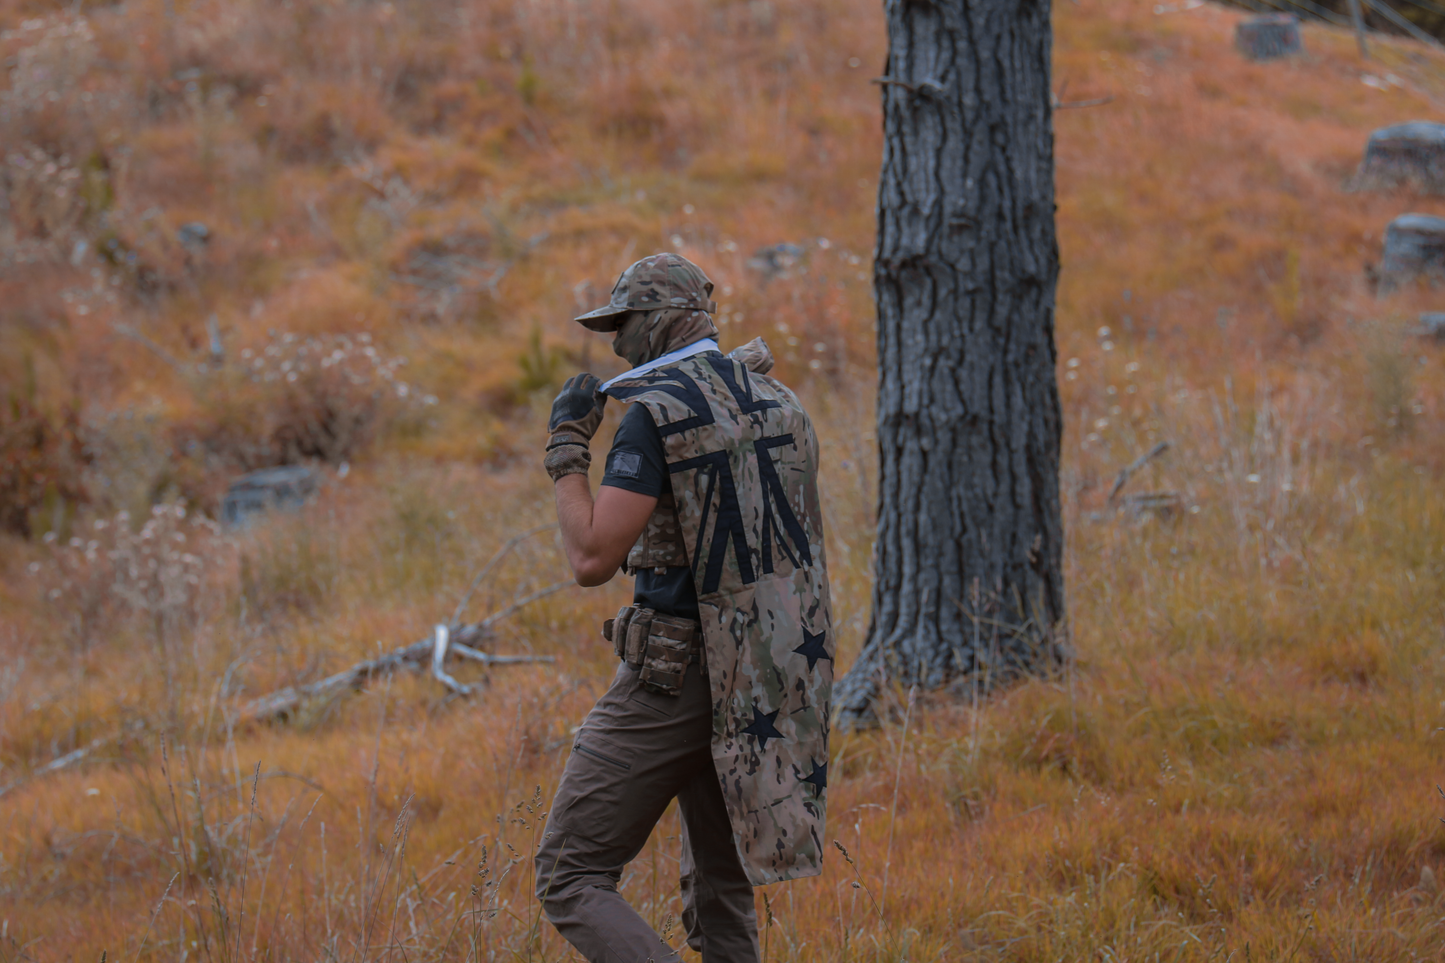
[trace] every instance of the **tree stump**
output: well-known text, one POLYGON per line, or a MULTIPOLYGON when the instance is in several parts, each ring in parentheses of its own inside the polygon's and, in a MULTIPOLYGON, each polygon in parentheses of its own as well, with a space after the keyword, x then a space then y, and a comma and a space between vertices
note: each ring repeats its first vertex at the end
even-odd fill
POLYGON ((1266 61, 1303 53, 1303 47, 1298 17, 1291 14, 1278 14, 1253 17, 1239 23, 1236 29, 1235 43, 1238 50, 1248 59, 1256 61, 1266 61))
POLYGON ((1421 120, 1378 129, 1370 136, 1360 169, 1352 186, 1356 189, 1386 189, 1411 185, 1430 193, 1445 193, 1445 125, 1421 120))
POLYGON ((1384 295, 1391 293, 1404 283, 1419 277, 1426 277, 1436 280, 1445 277, 1445 218, 1414 213, 1398 216, 1387 228, 1382 259, 1376 273, 1377 294, 1384 295))
POLYGON ((253 472, 235 479, 230 485, 222 505, 222 519, 229 526, 245 526, 253 516, 277 508, 295 508, 303 505, 318 488, 319 478, 316 472, 304 466, 285 466, 253 472))

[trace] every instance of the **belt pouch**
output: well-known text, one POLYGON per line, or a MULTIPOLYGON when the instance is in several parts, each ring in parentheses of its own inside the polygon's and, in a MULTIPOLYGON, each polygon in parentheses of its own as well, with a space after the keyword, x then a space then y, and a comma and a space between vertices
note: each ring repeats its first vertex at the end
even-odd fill
POLYGON ((626 606, 618 610, 616 618, 605 620, 602 627, 602 634, 605 639, 613 643, 614 651, 618 659, 625 659, 627 634, 629 625, 638 610, 632 606, 626 606))
POLYGON ((630 665, 639 667, 643 663, 649 629, 655 615, 652 609, 634 608, 622 637, 623 641, 622 657, 630 665))
POLYGON ((644 688, 660 694, 675 696, 680 695, 688 665, 694 660, 693 651, 699 627, 694 622, 665 616, 654 615, 650 624, 639 679, 644 688))

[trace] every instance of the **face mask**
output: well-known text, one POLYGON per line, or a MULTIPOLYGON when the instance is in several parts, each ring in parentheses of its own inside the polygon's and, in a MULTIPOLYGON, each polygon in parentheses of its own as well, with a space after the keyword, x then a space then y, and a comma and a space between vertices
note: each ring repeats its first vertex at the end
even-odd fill
POLYGON ((666 352, 653 351, 653 336, 656 332, 655 315, 661 314, 661 311, 634 311, 628 313, 615 331, 612 346, 615 354, 627 361, 632 367, 636 367, 666 352))
POLYGON ((635 368, 663 355, 708 337, 715 337, 718 332, 708 313, 692 309, 683 308, 630 312, 616 330, 613 341, 613 351, 635 368))

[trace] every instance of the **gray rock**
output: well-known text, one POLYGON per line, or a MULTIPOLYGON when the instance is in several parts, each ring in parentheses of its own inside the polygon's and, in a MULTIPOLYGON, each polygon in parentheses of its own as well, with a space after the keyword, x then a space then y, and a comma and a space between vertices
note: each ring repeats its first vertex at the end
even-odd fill
POLYGON ((1445 218, 1429 215, 1409 213, 1397 217, 1387 228, 1382 259, 1376 273, 1377 293, 1383 295, 1391 293, 1405 282, 1421 277, 1437 280, 1445 277, 1445 218))
POLYGON ((1418 332, 1421 336, 1431 337, 1438 341, 1445 341, 1445 313, 1422 313, 1419 318, 1420 328, 1418 332))
POLYGON ((181 226, 177 232, 177 237, 181 244, 187 248, 196 249, 204 247, 210 240, 211 232, 207 225, 201 222, 190 222, 181 226))
POLYGON ((765 281, 781 277, 788 277, 791 271, 801 263, 807 253, 805 248, 796 244, 785 242, 757 249, 746 263, 749 268, 760 273, 765 281))
POLYGON ((222 521, 229 526, 245 527, 253 517, 274 509, 295 509, 304 504, 318 490, 320 478, 317 472, 305 466, 283 466, 253 472, 235 479, 231 484, 222 502, 222 521))
POLYGON ((1257 61, 1266 61, 1303 53, 1303 47, 1298 17, 1291 14, 1274 14, 1254 17, 1240 22, 1236 29, 1235 46, 1246 58, 1257 61))
POLYGON ((1412 185, 1431 193, 1445 193, 1445 124, 1423 121, 1414 121, 1375 130, 1370 136, 1361 166, 1352 185, 1355 189, 1385 189, 1412 185))

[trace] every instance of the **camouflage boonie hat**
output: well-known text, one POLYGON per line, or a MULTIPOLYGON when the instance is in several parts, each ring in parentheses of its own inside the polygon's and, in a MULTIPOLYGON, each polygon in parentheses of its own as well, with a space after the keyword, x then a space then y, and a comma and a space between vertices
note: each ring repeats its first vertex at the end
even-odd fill
POLYGON ((613 288, 609 304, 575 318, 577 322, 594 331, 609 332, 616 329, 619 317, 631 311, 646 311, 667 308, 693 309, 711 313, 716 311, 716 303, 710 299, 714 286, 699 267, 681 256, 673 253, 662 253, 639 260, 624 271, 613 288))

